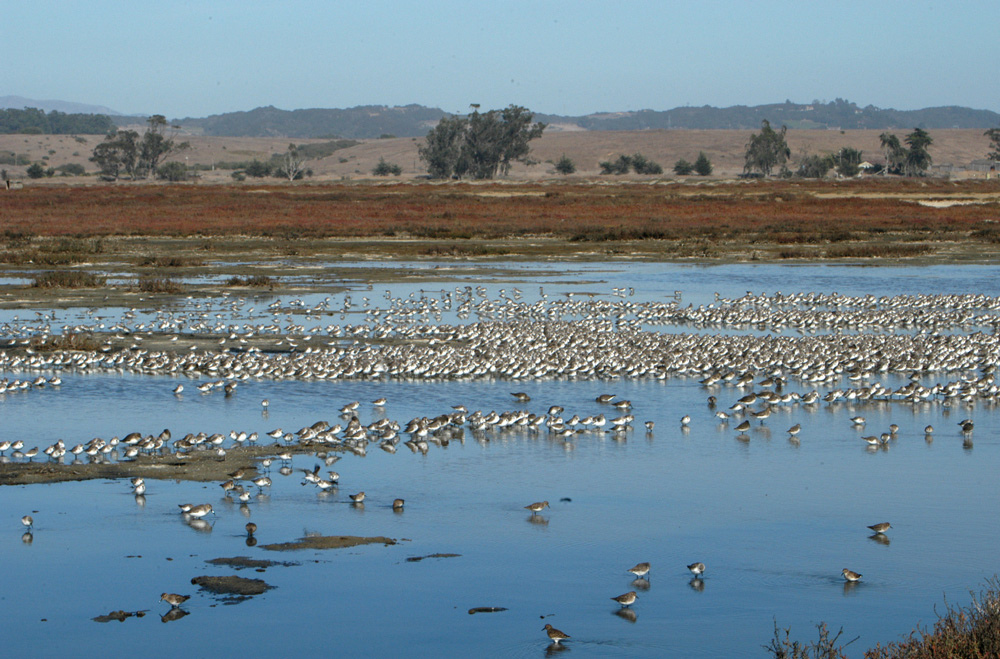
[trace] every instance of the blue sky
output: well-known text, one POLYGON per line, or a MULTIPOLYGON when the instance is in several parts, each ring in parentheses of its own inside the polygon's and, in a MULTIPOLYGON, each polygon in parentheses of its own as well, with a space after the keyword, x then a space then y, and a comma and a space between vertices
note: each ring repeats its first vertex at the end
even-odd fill
POLYGON ((612 110, 667 109, 684 105, 732 105, 845 98, 859 104, 906 109, 952 104, 1000 111, 1000 38, 1000 3, 995 0, 738 1, 493 1, 256 1, 59 0, 5 3, 0 24, 0 94, 104 105, 125 113, 196 117, 269 105, 285 109, 416 103, 462 113, 474 102, 488 109, 519 103, 537 112, 573 115, 612 110))

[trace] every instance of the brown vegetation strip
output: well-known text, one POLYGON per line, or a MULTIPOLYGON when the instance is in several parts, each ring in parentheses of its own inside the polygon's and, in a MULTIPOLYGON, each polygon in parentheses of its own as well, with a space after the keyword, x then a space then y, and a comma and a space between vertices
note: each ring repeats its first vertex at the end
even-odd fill
POLYGON ((387 546, 396 544, 396 540, 386 537, 331 536, 308 536, 292 542, 262 545, 263 549, 274 551, 288 551, 308 549, 331 549, 346 548, 368 544, 383 544, 387 546))
POLYGON ((591 183, 491 184, 508 196, 483 196, 493 188, 469 183, 442 184, 258 186, 116 186, 27 188, 2 198, 7 240, 23 240, 25 236, 206 236, 251 235, 288 238, 349 237, 495 238, 530 235, 551 235, 578 241, 720 238, 756 233, 778 243, 794 243, 816 238, 849 239, 853 232, 917 231, 932 236, 976 229, 995 236, 998 188, 993 181, 931 181, 869 180, 844 182, 771 181, 750 184, 686 185, 595 184, 591 183), (916 199, 977 197, 990 203, 936 208, 918 205, 916 199))
POLYGON ((267 567, 280 566, 286 567, 298 565, 297 563, 291 562, 283 562, 260 559, 254 559, 244 556, 239 556, 228 558, 218 558, 206 560, 206 563, 214 565, 224 565, 238 570, 243 569, 252 568, 261 571, 267 567))

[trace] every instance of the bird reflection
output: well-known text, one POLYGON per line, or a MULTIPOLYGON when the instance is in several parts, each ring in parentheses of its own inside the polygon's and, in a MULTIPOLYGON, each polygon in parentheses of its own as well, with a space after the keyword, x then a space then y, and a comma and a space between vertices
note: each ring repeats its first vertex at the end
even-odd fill
POLYGON ((239 507, 240 512, 242 513, 244 517, 248 518, 251 516, 251 512, 250 508, 246 503, 242 503, 239 507))
POLYGON ((537 514, 533 514, 526 518, 529 523, 536 525, 542 526, 546 526, 550 523, 548 518, 537 514))
POLYGON ((195 518, 187 521, 187 525, 196 531, 204 533, 211 533, 213 529, 212 525, 204 519, 199 519, 195 518))
POLYGON ((161 617, 161 622, 166 623, 181 619, 189 614, 189 612, 179 607, 174 607, 161 617))
POLYGON ((845 581, 843 584, 843 594, 846 596, 852 594, 859 586, 861 582, 859 581, 845 581))
POLYGON ((550 657, 562 652, 570 650, 569 646, 562 643, 552 643, 546 648, 545 655, 546 657, 550 657))
POLYGON ((626 620, 631 623, 635 623, 637 620, 637 615, 635 611, 630 608, 620 608, 617 610, 613 611, 613 615, 621 618, 626 620))
POLYGON ((868 539, 878 543, 885 546, 889 546, 891 542, 890 538, 886 535, 882 533, 877 533, 868 537, 868 539))
POLYGON ((650 589, 650 580, 643 578, 637 578, 631 582, 631 586, 637 590, 646 591, 650 589))
POLYGON ((251 547, 253 547, 257 545, 257 539, 253 536, 248 536, 245 541, 246 546, 251 547))
POLYGON ((139 508, 144 508, 146 503, 146 499, 145 495, 141 494, 137 494, 134 498, 136 503, 139 508))
POLYGON ((26 531, 21 537, 22 543, 30 545, 33 541, 33 535, 30 531, 26 531))
POLYGON ((701 592, 704 590, 705 584, 703 579, 696 577, 689 580, 689 587, 693 590, 697 592, 701 592))

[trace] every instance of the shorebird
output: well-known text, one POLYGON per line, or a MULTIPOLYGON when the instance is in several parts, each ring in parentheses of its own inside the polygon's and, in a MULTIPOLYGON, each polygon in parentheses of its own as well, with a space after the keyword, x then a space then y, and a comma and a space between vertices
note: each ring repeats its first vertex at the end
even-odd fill
POLYGON ((546 631, 549 638, 554 644, 559 644, 561 641, 572 638, 570 636, 555 628, 550 624, 546 624, 542 631, 546 631))
POLYGON ((633 604, 637 600, 637 595, 635 591, 630 591, 630 592, 610 598, 617 602, 623 607, 627 607, 633 604))
POLYGON ((696 577, 700 577, 704 572, 706 568, 705 564, 701 562, 697 562, 689 565, 687 567, 692 573, 696 577))
POLYGON ((654 430, 655 422, 653 421, 646 421, 644 425, 645 425, 646 430, 650 432, 654 430))
POLYGON ((190 598, 190 596, 176 594, 174 593, 162 593, 160 600, 165 601, 173 607, 171 608, 177 608, 190 598))
POLYGON ((33 517, 29 515, 26 515, 21 518, 21 523, 30 531, 33 527, 33 517))
POLYGON ((182 393, 184 388, 182 384, 178 384, 173 390, 174 395, 175 394, 180 394, 182 393))
POLYGON ((608 404, 612 402, 616 396, 615 394, 603 394, 596 397, 596 402, 603 404, 608 404))
POLYGON ((845 580, 849 582, 856 582, 862 579, 862 575, 853 571, 852 571, 847 568, 842 569, 842 574, 845 580))
POLYGON ((867 527, 877 534, 883 534, 892 527, 889 522, 881 522, 867 527))
POLYGON ((349 497, 354 504, 360 504, 364 501, 365 497, 365 493, 363 491, 356 494, 349 495, 349 497))
POLYGON ((750 429, 751 425, 748 420, 745 420, 739 424, 735 428, 735 430, 742 433, 750 429))
POLYGON ((933 434, 935 428, 931 425, 927 425, 924 429, 924 433, 928 435, 933 434))
POLYGON ((253 522, 249 522, 245 525, 245 529, 248 537, 253 537, 257 529, 257 525, 253 522))
POLYGON ((534 514, 532 515, 540 513, 544 508, 549 507, 548 501, 544 501, 540 502, 536 502, 523 507, 529 510, 534 514))
POLYGON ((393 502, 392 506, 393 510, 402 510, 404 507, 404 499, 400 498, 396 498, 393 502))
POLYGON ((530 397, 527 393, 521 392, 515 392, 511 394, 517 401, 522 402, 526 402, 530 401, 530 397))
POLYGON ((642 562, 627 570, 630 573, 634 574, 638 578, 642 578, 646 576, 650 571, 650 562, 642 562))
POLYGON ((262 476, 252 481, 259 489, 262 493, 264 487, 271 487, 272 483, 271 479, 266 476, 262 476))
POLYGON ((211 513, 214 513, 213 508, 211 504, 206 503, 192 506, 185 513, 197 519, 206 516, 211 513))
POLYGON ((685 414, 685 415, 681 417, 680 422, 682 426, 686 426, 690 423, 691 419, 690 415, 685 414))
POLYGON ((861 426, 865 425, 866 421, 864 417, 860 416, 855 416, 850 419, 853 425, 857 426, 861 426))
POLYGON ((795 436, 799 434, 801 430, 801 424, 795 424, 787 430, 788 434, 792 436, 795 436))
POLYGON ((382 407, 386 405, 387 401, 386 397, 382 397, 372 401, 371 404, 378 407, 382 407))

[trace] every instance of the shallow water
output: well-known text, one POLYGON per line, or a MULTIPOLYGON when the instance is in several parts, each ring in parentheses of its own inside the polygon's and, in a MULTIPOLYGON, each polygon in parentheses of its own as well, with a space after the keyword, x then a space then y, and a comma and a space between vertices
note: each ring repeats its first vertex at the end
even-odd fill
MULTIPOLYGON (((615 411, 593 400, 609 392, 632 401, 636 428, 621 441, 608 433, 579 433, 570 442, 516 430, 473 434, 422 455, 400 447, 393 456, 370 444, 366 458, 347 454, 332 467, 341 474, 339 491, 323 496, 300 475, 320 461, 297 455, 290 477, 272 468, 273 488, 244 508, 226 501, 216 483, 150 481, 143 506, 130 494, 127 479, 0 488, 6 531, 0 534, 0 553, 5 559, 0 620, 17 621, 18 633, 4 640, 14 654, 114 655, 144 647, 144 654, 228 655, 249 650, 265 656, 334 649, 349 655, 540 656, 550 648, 542 628, 547 621, 573 637, 567 646, 574 656, 763 656, 775 620, 799 639, 813 639, 818 621, 843 630, 853 655, 908 633, 917 623, 932 624, 945 599, 959 605, 997 571, 999 419, 991 405, 822 404, 781 409, 739 441, 732 425, 720 424, 704 401, 713 393, 723 410, 747 391, 729 387, 704 388, 693 378, 630 381, 242 382, 232 398, 187 387, 180 397, 170 394, 179 379, 107 373, 63 375, 63 386, 1 395, 2 439, 23 438, 28 446, 169 429, 176 439, 188 432, 268 431, 279 426, 290 432, 321 419, 335 422, 341 405, 360 399, 359 417, 364 424, 383 414, 366 402, 386 396, 385 416, 401 421, 444 413, 460 403, 485 412, 565 406, 564 418, 615 411), (400 543, 324 551, 268 552, 259 545, 296 539, 306 534, 389 536, 400 543), (276 589, 229 606, 189 582, 206 573, 262 578, 276 589), (638 589, 634 621, 621 617, 612 597, 637 588, 626 570, 642 560, 653 563, 647 589, 638 589), (240 555, 299 563, 259 572, 209 566, 205 560, 240 555), (185 524, 176 504, 211 502, 217 513, 206 531, 185 524), (185 618, 163 625, 161 592, 189 593, 185 618), (885 450, 868 451, 860 436, 884 432, 892 422, 901 429, 885 450), (101 624, 90 619, 116 609, 150 611, 144 618, 101 624), (871 538, 867 525, 891 520, 888 545, 871 538), (957 423, 968 416, 976 423, 971 445, 964 445, 957 423), (243 528, 248 519, 258 524, 259 546, 247 547, 243 528), (685 566, 697 560, 708 566, 702 583, 693 582, 685 566), (31 544, 22 541, 21 514, 36 518, 31 544), (552 507, 534 517, 522 506, 547 499, 552 507), (839 574, 845 566, 865 576, 852 587, 839 574), (365 507, 352 507, 346 495, 364 490, 365 507), (477 606, 507 607, 507 612, 467 614, 477 606), (451 552, 459 556, 408 562, 406 558, 451 552), (804 428, 795 443, 784 430, 797 422, 804 428), (868 419, 862 430, 848 420, 857 413, 868 419), (407 500, 401 514, 390 509, 395 497, 407 500), (517 404, 514 391, 527 392, 533 400, 517 404), (928 423, 938 429, 928 442, 922 431, 928 423), (649 419, 657 425, 648 435, 641 424, 649 419)), ((707 268, 653 264, 591 264, 572 268, 607 293, 611 286, 633 285, 638 300, 683 291, 685 304, 752 291, 821 291, 876 295, 935 291, 1000 294, 996 268, 817 268, 757 266, 707 268)), ((929 385, 959 376, 934 374, 920 381, 929 385)), ((907 380, 889 376, 881 382, 897 387, 907 380)), ((792 381, 787 390, 812 389, 792 381)))

